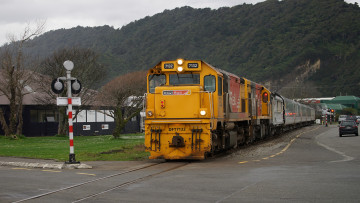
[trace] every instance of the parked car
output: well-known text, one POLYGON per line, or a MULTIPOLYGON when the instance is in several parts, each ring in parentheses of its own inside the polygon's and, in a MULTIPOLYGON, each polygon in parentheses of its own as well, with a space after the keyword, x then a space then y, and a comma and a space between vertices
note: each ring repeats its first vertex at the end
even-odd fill
POLYGON ((338 119, 339 125, 342 121, 346 120, 347 115, 340 115, 338 119))
POLYGON ((344 120, 346 121, 342 121, 339 126, 339 136, 342 137, 342 135, 347 134, 355 134, 355 136, 358 136, 358 127, 355 121, 353 120, 344 120))

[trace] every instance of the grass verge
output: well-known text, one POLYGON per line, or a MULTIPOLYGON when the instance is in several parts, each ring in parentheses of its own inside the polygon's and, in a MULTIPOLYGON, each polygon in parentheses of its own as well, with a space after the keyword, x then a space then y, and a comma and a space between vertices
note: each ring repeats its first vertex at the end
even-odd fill
MULTIPOLYGON (((149 153, 145 152, 143 143, 144 143, 143 134, 128 134, 115 140, 112 135, 98 136, 74 136, 74 147, 76 156, 76 160, 83 161, 96 161, 100 160, 113 161, 143 160, 148 158, 149 153)), ((59 161, 67 161, 69 157, 69 141, 68 137, 61 137, 57 136, 49 137, 27 137, 16 140, 3 137, 5 136, 0 136, 0 156, 24 157, 28 158, 47 159, 53 159, 59 161)))

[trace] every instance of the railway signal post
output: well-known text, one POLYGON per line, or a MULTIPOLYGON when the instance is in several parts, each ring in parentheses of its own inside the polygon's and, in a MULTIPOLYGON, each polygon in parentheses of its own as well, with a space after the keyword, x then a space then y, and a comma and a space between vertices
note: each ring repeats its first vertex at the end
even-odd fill
POLYGON ((325 117, 326 115, 326 122, 325 127, 328 127, 327 118, 328 120, 328 115, 326 113, 325 117))
POLYGON ((60 106, 66 106, 67 104, 68 109, 67 109, 69 128, 68 132, 69 132, 70 151, 69 156, 69 161, 64 163, 69 164, 78 164, 81 162, 77 162, 75 157, 73 137, 73 124, 72 109, 73 105, 77 105, 77 106, 81 105, 81 99, 78 97, 72 97, 72 93, 77 94, 81 91, 81 83, 75 78, 71 77, 71 70, 73 69, 74 65, 72 61, 67 60, 63 64, 66 70, 66 77, 60 77, 54 80, 53 81, 51 87, 54 93, 59 94, 64 90, 64 83, 61 81, 66 81, 67 85, 67 97, 57 97, 57 105, 60 106))

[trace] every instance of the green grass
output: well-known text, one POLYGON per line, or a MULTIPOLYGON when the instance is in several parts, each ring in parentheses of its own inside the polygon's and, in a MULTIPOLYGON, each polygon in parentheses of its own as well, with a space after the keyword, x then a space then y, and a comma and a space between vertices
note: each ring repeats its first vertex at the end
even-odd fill
MULTIPOLYGON (((116 161, 141 160, 146 159, 150 154, 144 151, 144 138, 138 137, 144 134, 127 134, 125 138, 114 139, 112 135, 98 136, 74 136, 74 146, 76 158, 77 161, 92 161, 103 160, 116 161)), ((59 161, 67 161, 69 158, 69 141, 68 137, 61 137, 57 136, 51 137, 28 137, 16 140, 3 137, 5 136, 0 136, 0 156, 21 157, 43 159, 53 159, 59 161)))

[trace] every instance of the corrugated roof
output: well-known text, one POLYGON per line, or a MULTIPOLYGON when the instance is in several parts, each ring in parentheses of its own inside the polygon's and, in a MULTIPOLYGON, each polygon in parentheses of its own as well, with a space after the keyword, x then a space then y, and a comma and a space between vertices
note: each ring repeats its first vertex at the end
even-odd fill
POLYGON ((333 109, 337 111, 337 110, 341 110, 347 108, 347 107, 341 104, 325 104, 326 108, 328 108, 333 109))
POLYGON ((343 101, 356 100, 356 101, 360 100, 360 98, 355 96, 338 96, 334 98, 333 101, 335 100, 336 101, 343 101))

